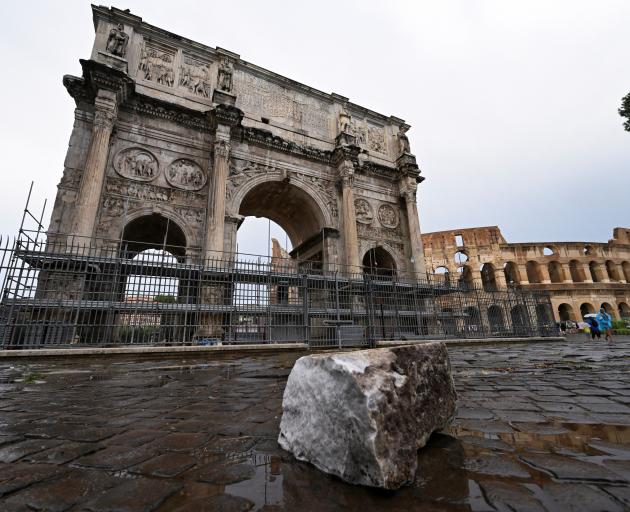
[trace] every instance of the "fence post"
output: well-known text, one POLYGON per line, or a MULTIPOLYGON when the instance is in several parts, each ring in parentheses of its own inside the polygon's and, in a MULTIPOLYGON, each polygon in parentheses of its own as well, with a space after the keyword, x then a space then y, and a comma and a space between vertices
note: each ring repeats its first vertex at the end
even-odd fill
POLYGON ((303 312, 304 334, 304 341, 310 345, 310 329, 309 306, 309 297, 308 280, 308 276, 306 273, 302 275, 303 299, 303 312))

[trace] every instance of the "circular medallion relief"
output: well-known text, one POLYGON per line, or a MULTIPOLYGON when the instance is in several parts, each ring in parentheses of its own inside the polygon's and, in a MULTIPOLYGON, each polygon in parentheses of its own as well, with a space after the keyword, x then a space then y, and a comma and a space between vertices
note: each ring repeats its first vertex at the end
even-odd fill
POLYGON ((355 206, 355 214, 357 222, 365 224, 371 224, 373 219, 373 211, 371 206, 366 199, 359 198, 355 200, 354 204, 355 206))
POLYGON ((119 152, 114 159, 114 167, 118 174, 129 179, 139 181, 151 181, 156 178, 159 173, 159 168, 157 160, 149 151, 139 148, 127 148, 119 152))
POLYGON ((391 205, 387 204, 381 204, 378 210, 378 217, 381 224, 385 227, 391 228, 395 228, 398 224, 398 216, 396 211, 391 205))
POLYGON ((194 161, 187 159, 178 159, 171 163, 166 172, 167 181, 174 187, 187 190, 199 190, 205 183, 206 177, 200 166, 194 161))

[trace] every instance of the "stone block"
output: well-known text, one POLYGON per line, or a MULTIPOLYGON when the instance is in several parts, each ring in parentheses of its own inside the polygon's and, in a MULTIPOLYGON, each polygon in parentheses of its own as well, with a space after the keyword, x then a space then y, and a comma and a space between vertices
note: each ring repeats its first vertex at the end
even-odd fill
POLYGON ((432 433, 449 425, 456 412, 456 395, 446 346, 440 342, 353 352, 305 356, 297 361, 289 377, 283 399, 283 413, 278 441, 282 448, 293 453, 297 459, 310 462, 322 471, 335 475, 350 483, 389 489, 395 489, 414 480, 417 464, 417 451, 424 446, 432 433))

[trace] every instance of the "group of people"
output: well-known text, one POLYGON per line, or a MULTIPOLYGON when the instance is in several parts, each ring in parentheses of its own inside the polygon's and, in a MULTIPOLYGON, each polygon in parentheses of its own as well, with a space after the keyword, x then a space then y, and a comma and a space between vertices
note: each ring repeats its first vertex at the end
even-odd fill
POLYGON ((612 334, 612 316, 606 312, 604 308, 601 308, 598 314, 595 316, 590 315, 585 317, 585 321, 589 327, 592 341, 596 338, 601 339, 601 334, 605 333, 605 340, 612 342, 613 341, 612 334))

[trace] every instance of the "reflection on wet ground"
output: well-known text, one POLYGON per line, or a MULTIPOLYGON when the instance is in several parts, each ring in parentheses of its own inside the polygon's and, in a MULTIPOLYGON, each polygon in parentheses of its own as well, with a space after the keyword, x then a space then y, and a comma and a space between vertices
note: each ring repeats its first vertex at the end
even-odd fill
POLYGON ((630 336, 613 344, 585 342, 583 338, 553 344, 462 346, 450 348, 459 399, 459 415, 449 431, 434 435, 418 456, 419 466, 416 481, 395 493, 348 485, 292 458, 276 445, 283 390, 297 353, 130 360, 115 358, 0 362, 0 510, 189 511, 301 510, 476 511, 628 510, 630 504, 630 336))

